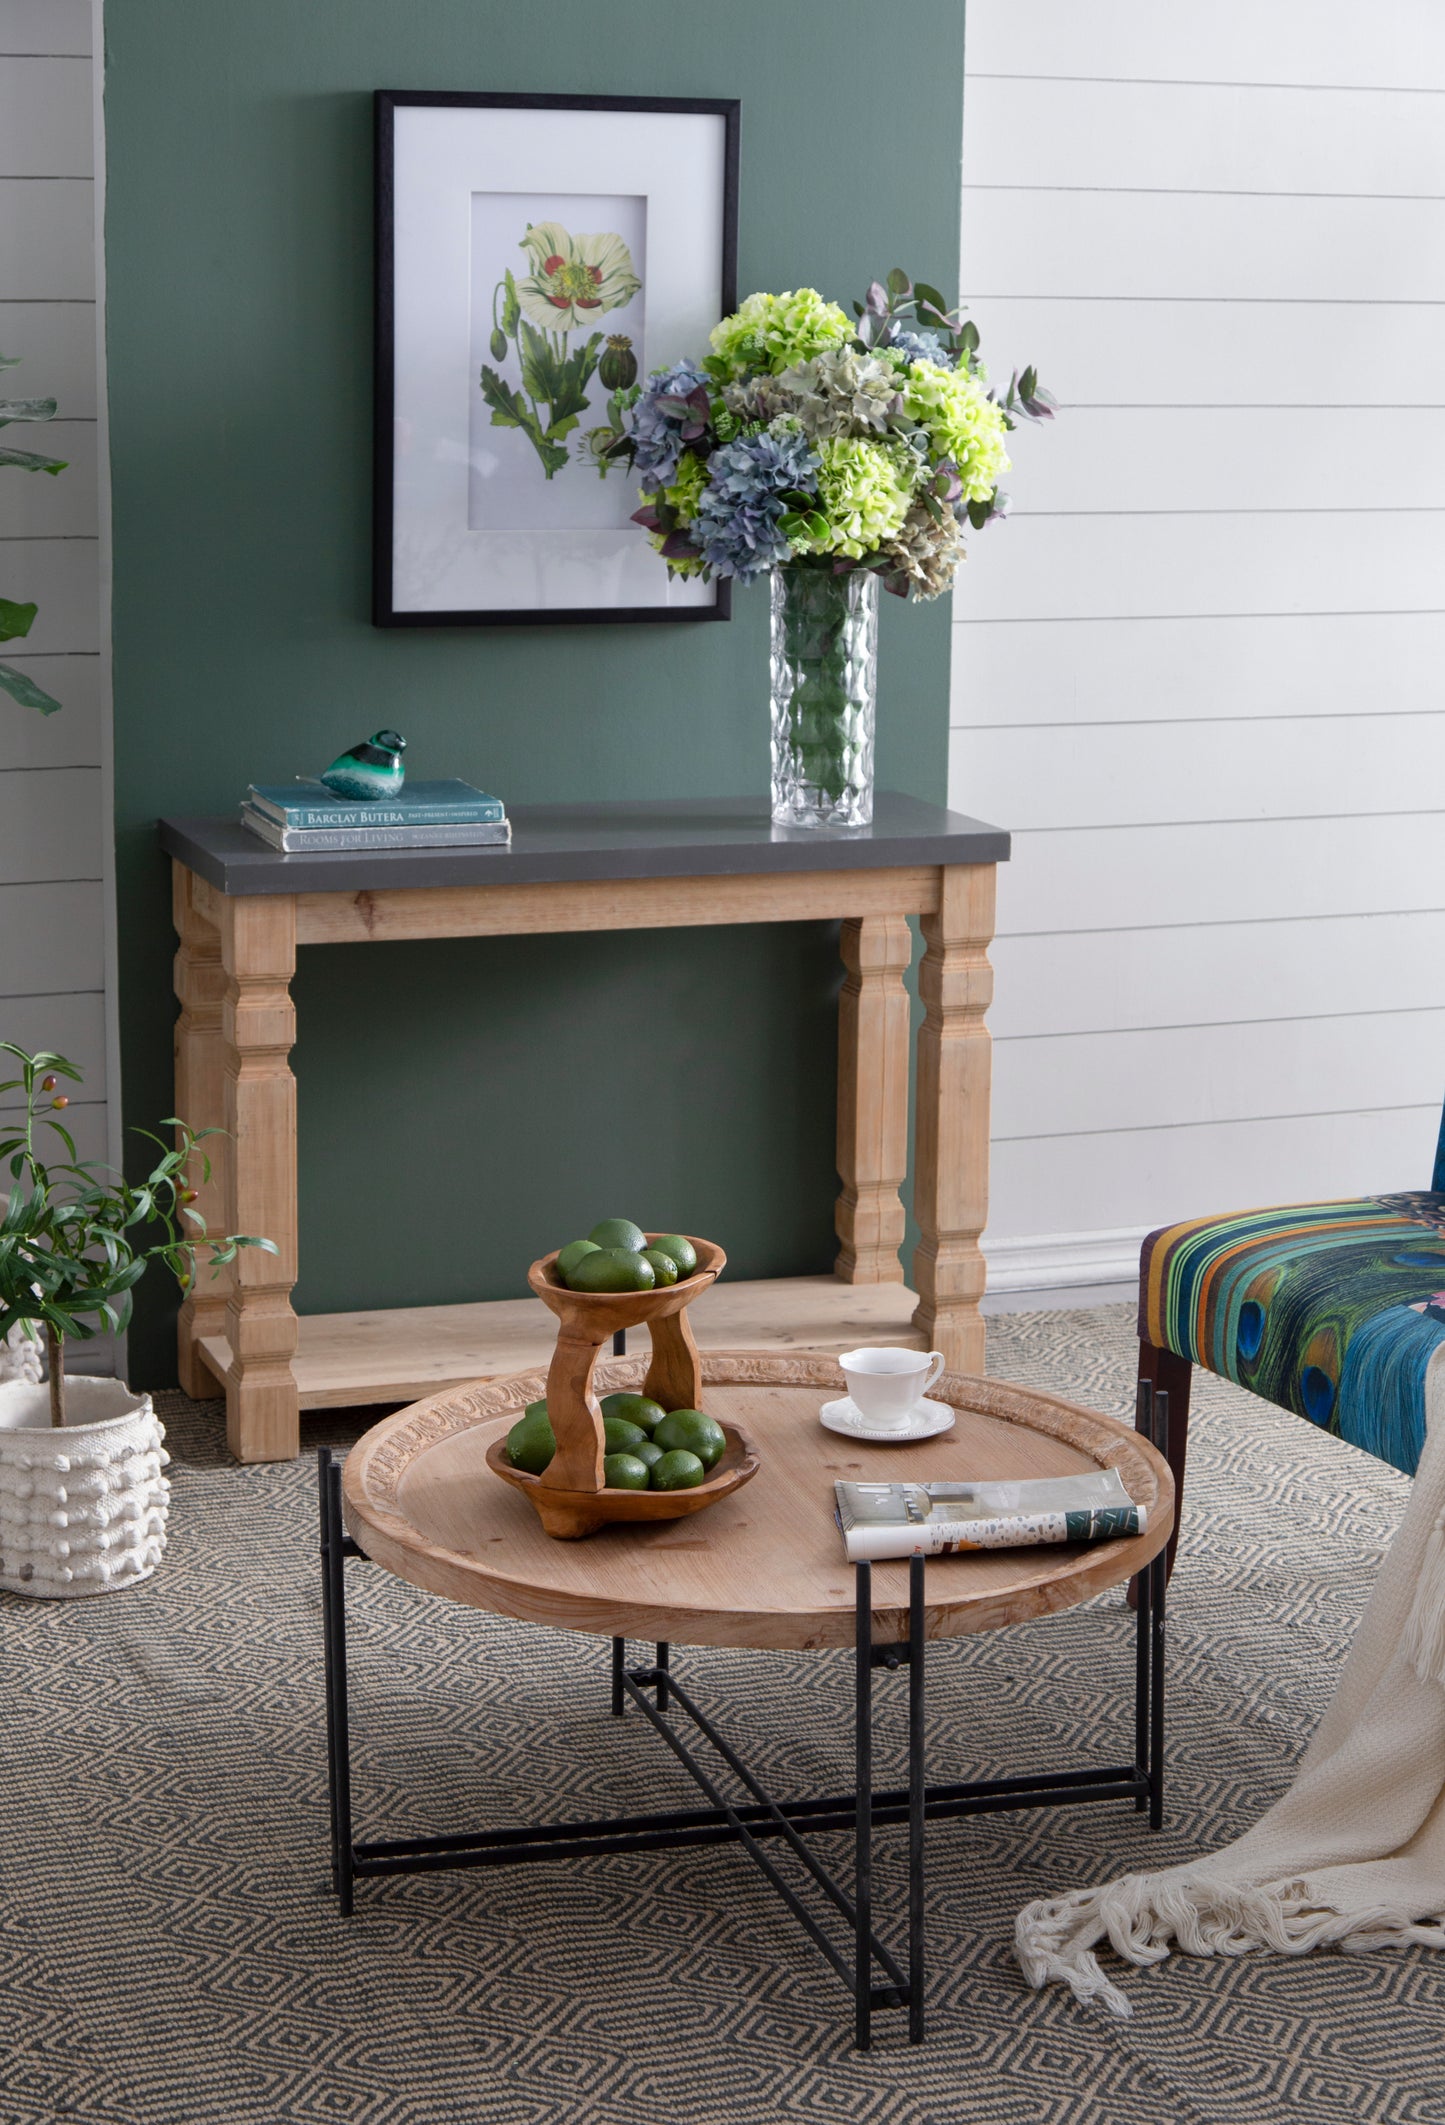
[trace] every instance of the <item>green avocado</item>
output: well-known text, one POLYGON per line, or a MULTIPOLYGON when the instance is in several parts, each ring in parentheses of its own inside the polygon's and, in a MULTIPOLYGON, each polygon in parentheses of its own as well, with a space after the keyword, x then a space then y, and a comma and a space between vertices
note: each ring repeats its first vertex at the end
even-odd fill
POLYGON ((656 1429, 655 1440, 666 1451, 682 1450, 695 1454, 707 1468, 711 1468, 726 1450, 726 1436, 716 1421, 698 1409, 679 1409, 670 1413, 656 1429))
POLYGON ((654 1268, 640 1253, 618 1249, 595 1248, 576 1262, 568 1279, 569 1288, 578 1292, 611 1294, 644 1291, 654 1288, 656 1281, 654 1268))
POLYGON ((683 1236, 672 1234, 660 1236, 649 1243, 649 1252, 667 1254, 677 1265, 680 1277, 686 1278, 694 1273, 697 1267, 696 1251, 690 1240, 683 1236))
POLYGON ((629 1452, 619 1452, 608 1455, 604 1461, 604 1479, 607 1487, 637 1491, 649 1488, 649 1471, 646 1463, 629 1452))
POLYGON ((640 1427, 650 1435, 667 1414, 661 1405, 636 1392, 615 1391, 602 1397, 600 1405, 604 1418, 611 1417, 623 1419, 640 1427))
POLYGON ((625 1218, 606 1219, 593 1228, 587 1237, 600 1248, 639 1252, 648 1244, 646 1236, 640 1227, 625 1218))
POLYGON ((641 1427, 619 1418, 605 1417, 604 1424, 605 1454, 609 1455, 618 1454, 631 1454, 636 1447, 646 1441, 648 1435, 641 1427))
POLYGON ((555 1266, 557 1276, 563 1284, 567 1284, 576 1265, 585 1255, 599 1251, 595 1242, 589 1239, 573 1241, 559 1251, 555 1266))
POLYGON ((529 1405, 507 1436, 508 1457, 514 1466, 528 1473, 541 1474, 548 1466, 556 1451, 556 1442, 549 1419, 545 1400, 540 1400, 529 1405))
POLYGON ((674 1450, 664 1454, 651 1470, 651 1487, 658 1491, 671 1491, 696 1487, 704 1481, 706 1472, 703 1463, 693 1452, 674 1450))

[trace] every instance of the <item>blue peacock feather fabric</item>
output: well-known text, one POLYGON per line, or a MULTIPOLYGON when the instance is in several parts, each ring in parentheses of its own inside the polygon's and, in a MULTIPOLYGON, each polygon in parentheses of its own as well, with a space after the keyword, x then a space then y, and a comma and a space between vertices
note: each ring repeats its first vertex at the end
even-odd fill
POLYGON ((1273 1208, 1174 1225, 1149 1235, 1141 1252, 1140 1337, 1255 1392, 1413 1475, 1425 1437, 1425 1374, 1445 1335, 1445 1139, 1444 1129, 1432 1191, 1273 1208))

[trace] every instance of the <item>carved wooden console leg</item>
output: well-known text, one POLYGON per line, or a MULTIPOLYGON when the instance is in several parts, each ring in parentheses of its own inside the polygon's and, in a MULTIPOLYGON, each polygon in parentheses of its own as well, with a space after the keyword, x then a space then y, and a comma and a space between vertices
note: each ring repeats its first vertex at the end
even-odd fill
POLYGON ((222 1022, 225 1056, 225 1117, 231 1140, 224 1230, 271 1238, 279 1253, 247 1248, 238 1254, 226 1310, 231 1362, 226 1384, 228 1444, 238 1459, 247 1462, 295 1457, 299 1450, 299 1406, 292 1364, 298 1334, 290 1297, 297 1273, 297 1187, 295 1083, 288 1062, 296 1022, 288 985, 295 966, 295 901, 289 897, 226 897, 220 902, 222 959, 226 977, 222 1022))
MULTIPOLYGON (((173 866, 173 913, 180 944, 174 963, 174 987, 182 1009, 174 1032, 174 1112, 194 1129, 225 1128, 225 1064, 221 1021, 225 979, 219 931, 194 906, 194 875, 178 861, 173 866)), ((204 1337, 224 1335, 231 1273, 224 1268, 213 1277, 204 1269, 182 1304, 178 1326, 178 1372, 182 1391, 200 1400, 216 1395, 217 1382, 197 1347, 204 1337)), ((211 1162, 211 1180, 201 1185, 199 1162, 192 1169, 192 1181, 199 1189, 196 1206, 213 1236, 225 1231, 229 1136, 208 1137, 201 1148, 211 1162)))
POLYGON ((992 997, 992 971, 985 950, 994 930, 995 871, 989 865, 944 868, 939 911, 921 917, 926 947, 918 979, 926 1013, 918 1044, 915 1132, 915 1211, 922 1237, 914 1256, 915 1285, 920 1297, 913 1321, 928 1345, 944 1352, 948 1369, 982 1373, 986 1332, 979 1308, 985 1285, 985 1264, 979 1241, 987 1219, 991 1042, 983 1019, 992 997))
POLYGON ((842 926, 841 951, 847 974, 840 997, 837 1132, 837 1164, 843 1187, 836 1206, 835 1227, 841 1243, 834 1274, 850 1283, 903 1282, 899 1251, 904 1235, 904 1212, 898 1191, 907 1169, 910 1024, 910 1004, 903 977, 912 959, 912 938, 907 919, 889 916, 845 920, 842 926))

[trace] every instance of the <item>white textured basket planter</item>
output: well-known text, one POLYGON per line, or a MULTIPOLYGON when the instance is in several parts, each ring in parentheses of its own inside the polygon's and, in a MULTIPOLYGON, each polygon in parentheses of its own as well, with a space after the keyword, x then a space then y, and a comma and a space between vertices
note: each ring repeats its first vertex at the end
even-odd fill
POLYGON ((135 1395, 121 1381, 76 1377, 66 1379, 67 1424, 59 1430, 50 1427, 48 1387, 25 1380, 0 1381, 0 1587, 32 1597, 64 1598, 119 1590, 151 1576, 165 1549, 170 1485, 163 1472, 170 1458, 163 1448, 164 1430, 147 1395, 135 1395))

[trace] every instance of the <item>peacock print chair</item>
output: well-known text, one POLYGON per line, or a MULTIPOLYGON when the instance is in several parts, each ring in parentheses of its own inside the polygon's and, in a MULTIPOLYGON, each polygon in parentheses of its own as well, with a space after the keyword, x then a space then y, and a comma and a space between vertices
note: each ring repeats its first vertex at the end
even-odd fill
POLYGON ((1139 1301, 1140 1378, 1169 1396, 1169 1455, 1182 1496, 1191 1369, 1199 1364, 1413 1475, 1425 1440, 1426 1371, 1445 1342, 1445 1123, 1444 1116, 1430 1190, 1271 1208, 1175 1224, 1148 1235, 1142 1246, 1139 1301))

